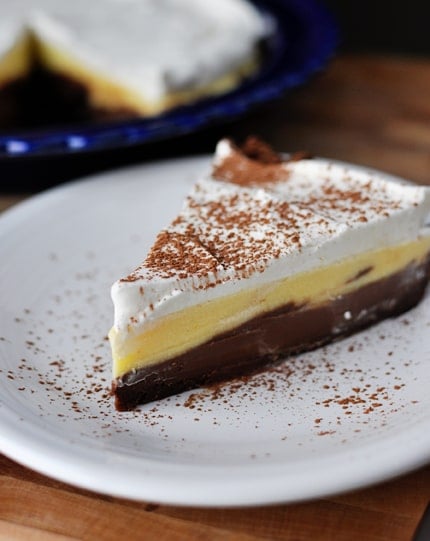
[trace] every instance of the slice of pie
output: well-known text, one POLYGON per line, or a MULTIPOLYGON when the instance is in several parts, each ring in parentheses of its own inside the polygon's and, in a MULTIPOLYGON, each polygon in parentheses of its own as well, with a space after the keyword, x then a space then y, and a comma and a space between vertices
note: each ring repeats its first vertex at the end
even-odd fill
POLYGON ((115 322, 110 334, 113 357, 113 390, 119 411, 189 389, 252 372, 286 356, 312 349, 409 309, 422 298, 429 278, 430 260, 430 228, 427 221, 430 210, 430 189, 401 182, 363 169, 312 159, 283 159, 260 142, 251 139, 241 151, 226 139, 218 144, 211 175, 197 182, 176 219, 160 233, 142 265, 113 285, 112 294, 115 310, 115 322))
POLYGON ((254 6, 246 0, 220 0, 208 2, 197 0, 98 0, 90 5, 87 0, 14 0, 2 3, 2 14, 0 20, 0 104, 12 94, 30 94, 33 87, 24 91, 23 84, 30 79, 40 91, 40 80, 48 81, 71 99, 83 93, 87 105, 96 111, 113 114, 118 113, 148 116, 161 113, 175 106, 192 102, 200 98, 228 91, 236 86, 247 76, 256 71, 259 65, 261 40, 268 36, 269 23, 254 6))

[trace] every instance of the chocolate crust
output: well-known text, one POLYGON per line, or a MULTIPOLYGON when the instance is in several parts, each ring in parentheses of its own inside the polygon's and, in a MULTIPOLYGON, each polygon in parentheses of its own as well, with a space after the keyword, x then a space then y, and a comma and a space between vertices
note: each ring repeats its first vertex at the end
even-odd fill
POLYGON ((115 405, 118 411, 130 410, 137 406, 188 390, 260 371, 270 364, 288 356, 308 351, 354 333, 387 318, 396 316, 415 306, 423 297, 430 275, 430 253, 424 262, 409 265, 401 271, 388 277, 363 286, 352 292, 335 298, 324 304, 317 306, 287 304, 279 309, 255 318, 239 327, 172 359, 130 372, 113 382, 112 390, 115 397, 115 405))
POLYGON ((80 123, 93 123, 128 119, 137 116, 134 111, 121 109, 110 110, 93 107, 89 100, 89 93, 84 84, 70 77, 54 72, 48 71, 41 66, 35 65, 28 75, 4 84, 0 89, 0 129, 5 130, 36 128, 47 126, 64 125, 80 123))

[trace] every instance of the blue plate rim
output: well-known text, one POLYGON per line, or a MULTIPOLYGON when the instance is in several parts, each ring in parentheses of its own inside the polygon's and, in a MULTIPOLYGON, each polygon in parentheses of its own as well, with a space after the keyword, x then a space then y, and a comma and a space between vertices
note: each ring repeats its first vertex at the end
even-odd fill
POLYGON ((129 147, 169 139, 197 131, 213 123, 237 117, 254 107, 281 97, 285 93, 303 84, 314 74, 323 68, 333 55, 339 42, 339 29, 331 12, 318 0, 265 0, 252 0, 265 16, 270 18, 276 25, 269 53, 269 66, 264 68, 255 76, 247 80, 236 89, 223 95, 198 101, 194 104, 177 108, 165 114, 149 118, 140 118, 87 125, 69 125, 59 128, 0 135, 0 158, 10 158, 80 153, 129 147), (297 47, 297 42, 292 41, 287 32, 294 30, 293 21, 306 30, 306 35, 296 54, 303 55, 297 66, 290 66, 296 58, 292 56, 286 64, 292 45, 297 47))

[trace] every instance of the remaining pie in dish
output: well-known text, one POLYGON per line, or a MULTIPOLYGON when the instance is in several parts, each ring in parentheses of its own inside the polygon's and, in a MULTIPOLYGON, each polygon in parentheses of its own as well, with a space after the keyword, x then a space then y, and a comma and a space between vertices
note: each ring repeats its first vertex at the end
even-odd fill
POLYGON ((259 45, 269 32, 268 22, 254 6, 246 0, 220 0, 208 2, 197 0, 98 0, 89 5, 87 0, 60 1, 56 0, 15 0, 2 3, 2 15, 0 19, 0 99, 10 99, 11 94, 31 92, 31 87, 24 92, 23 81, 34 81, 39 91, 41 79, 76 98, 77 87, 83 91, 89 107, 100 112, 154 115, 175 106, 191 102, 205 96, 217 94, 234 88, 242 79, 256 70, 259 64, 259 45))
POLYGON ((411 308, 422 298, 429 278, 430 260, 430 227, 427 221, 430 210, 430 189, 397 181, 386 175, 321 160, 305 159, 283 159, 260 142, 251 139, 241 151, 226 139, 218 144, 211 174, 197 182, 176 219, 158 235, 144 262, 128 276, 117 281, 111 288, 116 317, 110 335, 113 356, 113 389, 118 410, 122 410, 192 388, 251 372, 281 358, 317 347, 411 308))

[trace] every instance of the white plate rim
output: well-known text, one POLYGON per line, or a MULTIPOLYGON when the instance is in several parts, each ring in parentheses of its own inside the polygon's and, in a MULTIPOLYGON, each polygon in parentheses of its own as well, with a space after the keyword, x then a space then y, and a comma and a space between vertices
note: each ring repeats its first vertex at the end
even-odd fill
MULTIPOLYGON (((190 478, 187 473, 165 464, 155 468, 153 462, 140 459, 143 472, 139 472, 132 484, 123 482, 120 472, 115 471, 110 461, 100 462, 100 455, 73 443, 75 459, 64 469, 64 462, 71 443, 63 442, 53 450, 51 446, 52 440, 50 432, 42 433, 27 424, 23 425, 18 415, 0 400, 0 449, 5 455, 21 464, 48 476, 81 488, 101 493, 130 499, 151 501, 173 505, 192 505, 205 507, 220 506, 247 506, 306 500, 330 495, 367 486, 420 467, 430 461, 430 430, 425 430, 426 421, 385 439, 383 445, 379 442, 371 442, 350 454, 349 458, 354 464, 354 468, 339 467, 337 476, 333 477, 330 467, 337 457, 319 458, 306 474, 300 473, 296 480, 289 469, 278 465, 256 465, 245 468, 240 479, 240 487, 232 483, 225 491, 225 478, 220 479, 220 469, 215 466, 208 477, 190 478), (290 482, 289 491, 285 492, 285 469, 290 482), (407 455, 398 451, 408 441, 407 455), (258 478, 258 494, 253 490, 258 478), (207 486, 208 480, 212 483, 210 492, 207 486), (391 453, 385 451, 388 442, 391 453), (304 479, 315 483, 303 483, 304 479)), ((67 197, 68 192, 96 183, 103 183, 107 176, 112 178, 121 174, 120 170, 91 177, 54 188, 35 196, 4 212, 0 217, 0 235, 26 221, 29 214, 59 197, 67 197)), ((208 157, 169 160, 179 166, 192 160, 204 164, 208 157)), ((365 167, 353 166, 367 172, 382 173, 365 167)), ((387 178, 402 182, 401 178, 383 174, 387 178)), ((238 475, 227 467, 222 467, 223 472, 238 475)), ((351 166, 346 162, 326 161, 351 166)), ((140 169, 146 165, 126 169, 140 169)), ((108 456, 111 461, 116 457, 108 456)))

